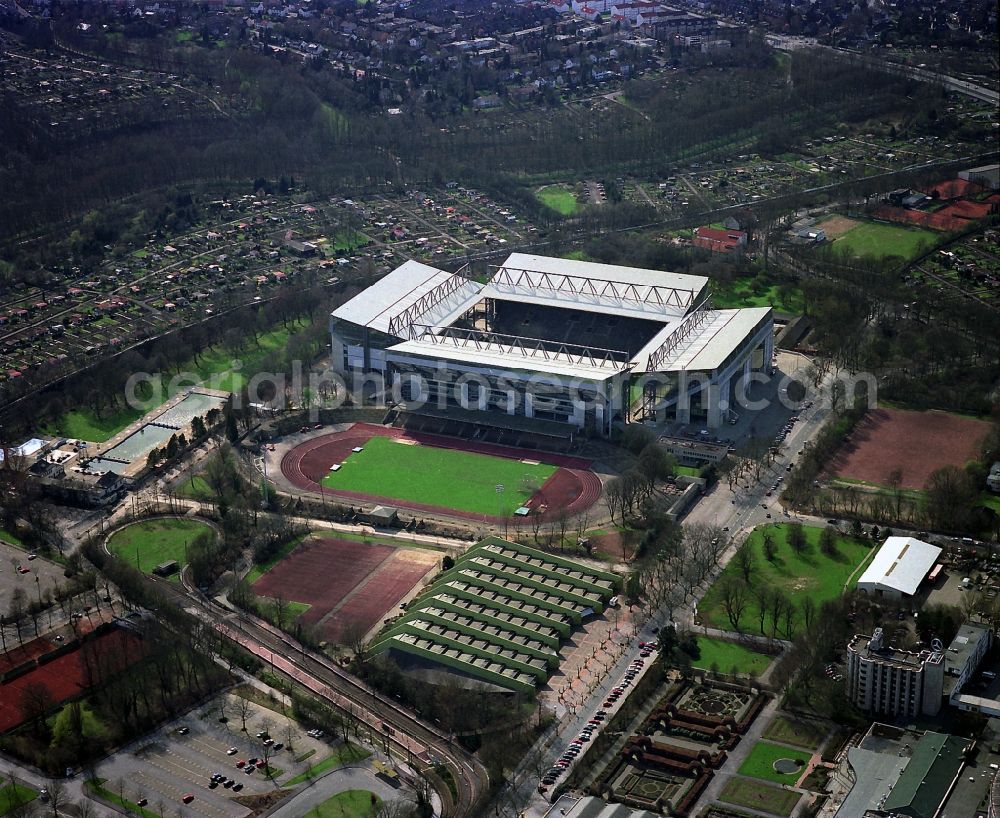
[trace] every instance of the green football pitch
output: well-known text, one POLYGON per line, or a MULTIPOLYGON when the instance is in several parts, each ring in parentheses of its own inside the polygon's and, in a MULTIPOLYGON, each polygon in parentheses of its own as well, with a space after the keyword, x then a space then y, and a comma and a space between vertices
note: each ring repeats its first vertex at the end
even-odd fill
POLYGON ((350 454, 339 471, 327 473, 321 484, 331 489, 356 492, 379 497, 442 507, 454 510, 489 515, 508 515, 528 500, 558 468, 550 464, 529 462, 431 446, 398 442, 387 437, 375 436, 365 443, 362 451, 350 454), (497 485, 503 485, 503 492, 498 495, 497 485))

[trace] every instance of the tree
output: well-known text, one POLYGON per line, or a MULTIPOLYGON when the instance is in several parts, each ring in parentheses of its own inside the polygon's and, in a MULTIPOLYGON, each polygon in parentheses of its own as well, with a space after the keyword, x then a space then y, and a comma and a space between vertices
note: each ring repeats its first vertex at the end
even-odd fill
POLYGON ((774 537, 769 530, 765 530, 762 539, 762 549, 766 560, 773 563, 777 553, 777 549, 774 537))
POLYGON ((236 693, 236 711, 241 720, 241 731, 247 732, 246 724, 247 720, 253 712, 252 703, 247 694, 241 687, 236 693))
POLYGON ((46 737, 47 729, 45 723, 45 717, 54 706, 55 702, 53 696, 45 685, 39 682, 29 682, 22 691, 18 704, 18 708, 25 721, 31 723, 33 732, 37 735, 46 737))
POLYGON ((804 529, 801 523, 795 523, 787 524, 787 541, 789 545, 796 554, 801 554, 805 549, 807 545, 807 540, 804 529))
POLYGON ((744 580, 730 576, 724 578, 721 585, 722 603, 733 630, 739 630, 740 619, 748 604, 750 595, 748 586, 744 580))
POLYGON ((820 549, 823 554, 832 557, 837 554, 837 543, 839 531, 831 526, 825 526, 821 532, 820 537, 820 549))
POLYGON ((737 551, 735 555, 735 560, 737 567, 741 574, 745 583, 749 585, 754 567, 754 555, 748 543, 744 543, 737 551))
POLYGON ((936 527, 945 530, 961 530, 965 528, 970 517, 972 508, 979 492, 979 487, 975 485, 965 470, 949 465, 940 468, 932 472, 925 485, 925 502, 928 515, 936 527))

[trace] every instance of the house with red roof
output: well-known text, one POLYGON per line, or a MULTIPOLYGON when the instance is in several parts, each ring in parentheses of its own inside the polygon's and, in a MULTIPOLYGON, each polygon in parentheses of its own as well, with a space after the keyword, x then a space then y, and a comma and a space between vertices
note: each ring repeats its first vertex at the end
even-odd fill
POLYGON ((696 232, 692 242, 693 246, 713 252, 726 253, 735 253, 746 247, 748 238, 746 231, 706 227, 699 227, 696 232))

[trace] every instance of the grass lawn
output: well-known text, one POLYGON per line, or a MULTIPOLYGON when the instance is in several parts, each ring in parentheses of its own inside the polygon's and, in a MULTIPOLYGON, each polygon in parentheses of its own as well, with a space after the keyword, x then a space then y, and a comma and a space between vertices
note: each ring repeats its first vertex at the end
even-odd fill
POLYGON ((689 466, 678 465, 674 467, 675 475, 679 476, 700 477, 700 468, 689 466))
POLYGON ((544 205, 564 216, 576 213, 580 207, 572 190, 560 185, 551 185, 541 189, 535 193, 536 198, 544 205))
POLYGON ((754 278, 741 278, 728 282, 712 282, 712 303, 719 308, 760 307, 770 306, 782 313, 798 314, 803 311, 804 305, 801 290, 796 287, 771 284, 762 289, 754 287, 754 278))
POLYGON ((330 472, 322 481, 324 486, 382 497, 433 505, 474 513, 496 515, 499 509, 508 514, 525 503, 540 486, 556 471, 557 467, 545 463, 531 464, 511 459, 422 445, 407 445, 385 437, 375 436, 365 444, 362 452, 351 454, 338 472, 330 472), (499 499, 495 487, 500 483, 506 488, 499 499))
POLYGON ((17 536, 4 528, 0 528, 0 539, 6 542, 19 547, 24 547, 23 541, 17 536))
POLYGON ((768 742, 762 742, 757 743, 738 770, 738 774, 782 784, 794 784, 801 775, 805 765, 811 757, 811 753, 792 749, 768 742), (780 773, 775 770, 773 764, 779 759, 791 759, 803 762, 794 772, 786 774, 780 773))
POLYGON ((143 521, 129 525, 113 534, 108 543, 109 551, 134 565, 138 559, 138 570, 148 574, 159 564, 175 559, 181 566, 186 562, 185 546, 204 533, 213 533, 213 528, 203 521, 191 519, 164 518, 143 521))
POLYGON ((38 797, 38 793, 34 789, 18 784, 8 784, 0 788, 0 816, 4 816, 20 808, 34 800, 38 797))
MULTIPOLYGON (((984 507, 992 510, 998 514, 1000 514, 1000 495, 987 493, 983 493, 977 503, 978 506, 984 507)), ((0 532, 6 538, 6 532, 0 532)))
POLYGON ((586 252, 582 250, 575 250, 564 254, 562 257, 569 260, 586 261, 590 261, 590 258, 586 252))
POLYGON ((381 799, 372 792, 365 790, 347 790, 336 795, 316 806, 302 817, 305 818, 373 818, 380 812, 381 799))
POLYGON ((313 765, 306 771, 286 781, 282 786, 286 788, 292 787, 318 776, 326 772, 367 758, 371 753, 360 746, 348 743, 340 746, 334 753, 313 765))
POLYGON ((824 741, 827 731, 824 727, 809 721, 800 720, 790 716, 779 715, 774 718, 763 732, 763 737, 772 740, 790 744, 810 750, 818 751, 824 741))
MULTIPOLYGON (((285 600, 286 611, 283 626, 288 627, 311 608, 310 604, 298 602, 290 600, 285 600)), ((277 602, 263 596, 260 600, 260 604, 263 609, 263 613, 268 620, 277 624, 277 602)))
POLYGON ((770 813, 781 816, 790 816, 799 799, 799 793, 783 790, 773 786, 754 781, 733 777, 727 782, 719 796, 719 800, 732 804, 770 813))
POLYGON ((176 496, 199 500, 216 500, 216 494, 211 488, 203 477, 196 475, 183 481, 177 488, 175 492, 176 496))
POLYGON ((750 649, 742 645, 724 640, 698 636, 697 641, 701 656, 691 663, 694 668, 711 669, 714 663, 720 672, 729 674, 735 666, 739 674, 758 675, 764 672, 774 657, 750 649))
MULTIPOLYGON (((201 352, 198 360, 189 360, 182 369, 195 376, 200 385, 220 390, 237 392, 242 388, 245 378, 250 378, 258 371, 264 358, 286 346, 290 335, 301 326, 297 324, 288 329, 281 326, 259 336, 256 345, 251 341, 245 350, 236 354, 218 347, 211 347, 201 352), (235 357, 243 365, 238 372, 231 369, 235 357)), ((87 408, 78 409, 67 413, 57 422, 43 429, 46 434, 86 440, 92 442, 105 442, 146 413, 142 410, 125 407, 99 417, 87 408)), ((163 374, 164 390, 159 405, 178 394, 167 389, 173 375, 163 374)), ((178 385, 184 389, 190 388, 190 382, 178 385)))
MULTIPOLYGON (((842 535, 837 539, 837 554, 829 557, 819 549, 820 527, 805 526, 804 531, 808 544, 801 554, 796 554, 787 543, 787 524, 774 524, 759 527, 748 537, 747 544, 754 556, 750 582, 751 588, 764 584, 771 588, 780 588, 796 606, 795 627, 801 626, 801 602, 807 597, 812 598, 818 608, 824 602, 840 595, 849 579, 854 583, 856 579, 851 576, 863 560, 871 556, 874 551, 867 544, 842 535), (773 564, 764 558, 762 546, 765 531, 772 535, 777 550, 773 564)), ((743 579, 737 561, 733 558, 699 604, 699 612, 702 620, 716 627, 731 631, 732 627, 722 603, 722 582, 728 577, 743 579)), ((759 633, 758 606, 752 597, 738 621, 740 631, 759 633)), ((765 620, 765 630, 769 630, 770 623, 765 620)))
MULTIPOLYGON (((111 789, 107 789, 104 785, 107 781, 98 778, 84 782, 84 787, 91 793, 125 809, 131 815, 135 815, 141 818, 163 818, 159 814, 147 808, 141 807, 126 798, 122 798, 119 794, 111 789)), ((128 784, 126 790, 130 789, 128 784)))
POLYGON ((928 249, 940 242, 941 236, 934 232, 917 228, 911 228, 865 222, 852 229, 833 242, 833 247, 856 257, 866 256, 876 258, 895 256, 908 260, 917 256, 924 249, 928 249))

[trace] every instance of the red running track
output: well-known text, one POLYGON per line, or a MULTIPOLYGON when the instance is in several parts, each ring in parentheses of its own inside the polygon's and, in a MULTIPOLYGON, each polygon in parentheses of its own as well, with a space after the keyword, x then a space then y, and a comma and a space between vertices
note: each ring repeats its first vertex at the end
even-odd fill
POLYGON ((285 478, 299 489, 361 503, 381 503, 414 510, 469 520, 501 522, 503 518, 493 517, 443 507, 348 491, 334 491, 328 488, 321 488, 318 481, 328 473, 330 465, 345 460, 355 447, 362 446, 375 435, 409 439, 421 444, 520 460, 540 460, 560 467, 544 484, 528 504, 531 508, 543 503, 548 508, 541 516, 543 520, 550 520, 562 513, 573 516, 587 510, 600 498, 601 481, 590 469, 591 461, 576 457, 421 433, 413 433, 400 429, 359 422, 346 431, 323 435, 300 444, 286 454, 281 463, 281 471, 285 478))

